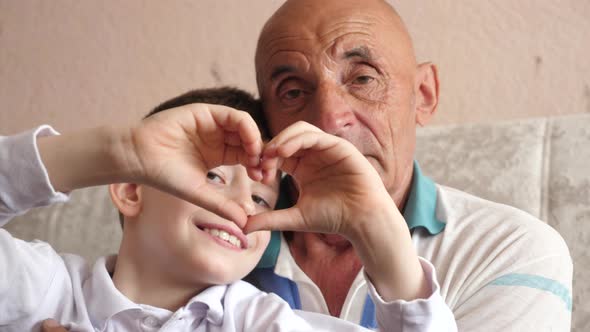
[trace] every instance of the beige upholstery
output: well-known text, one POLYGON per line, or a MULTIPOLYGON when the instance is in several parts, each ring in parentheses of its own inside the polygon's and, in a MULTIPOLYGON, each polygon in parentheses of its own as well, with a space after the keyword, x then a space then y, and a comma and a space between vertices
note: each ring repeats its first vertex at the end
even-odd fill
MULTIPOLYGON (((573 321, 572 326, 574 331, 590 331, 590 256, 585 249, 590 245, 590 114, 578 115, 489 124, 451 126, 420 129, 418 133, 417 159, 426 174, 432 177, 436 182, 460 189, 488 199, 515 206, 541 218, 560 232, 568 244, 574 261, 573 321)), ((6 226, 14 235, 26 239, 38 238, 51 242, 58 251, 74 252, 91 259, 109 253, 116 252, 121 234, 116 212, 112 206, 105 187, 97 187, 74 192, 69 203, 32 211, 6 226)))

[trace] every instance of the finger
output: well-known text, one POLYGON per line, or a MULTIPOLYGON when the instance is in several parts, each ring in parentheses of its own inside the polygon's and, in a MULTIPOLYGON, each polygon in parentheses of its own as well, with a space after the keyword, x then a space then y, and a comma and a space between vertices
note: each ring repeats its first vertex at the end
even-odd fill
POLYGON ((60 326, 58 322, 52 319, 46 319, 42 324, 42 331, 45 332, 66 332, 69 331, 62 326, 60 326))
POLYGON ((328 152, 332 149, 336 148, 336 151, 341 151, 336 147, 340 144, 345 145, 347 141, 332 135, 321 132, 303 132, 293 136, 283 142, 277 149, 276 153, 278 157, 287 158, 294 157, 301 157, 301 155, 295 155, 302 150, 324 151, 328 152))
POLYGON ((203 142, 214 147, 219 144, 240 145, 249 155, 259 155, 262 150, 262 140, 257 125, 248 113, 236 110, 232 108, 220 105, 198 104, 192 104, 186 107, 191 107, 191 111, 195 120, 195 129, 197 137, 203 142))
POLYGON ((222 217, 235 222, 238 224, 244 224, 248 217, 242 207, 234 201, 226 197, 215 190, 209 184, 205 183, 196 186, 190 181, 185 180, 192 177, 187 177, 181 182, 175 182, 178 183, 183 183, 174 191, 168 191, 169 193, 212 212, 222 217))
POLYGON ((224 140, 226 145, 235 146, 241 146, 242 144, 241 140, 238 134, 234 132, 226 132, 225 135, 224 140))
POLYGON ((244 230, 246 234, 256 231, 263 230, 299 231, 314 231, 307 228, 300 210, 296 207, 292 207, 287 209, 270 211, 262 213, 249 217, 244 230))
POLYGON ((271 140, 266 146, 263 153, 265 155, 272 157, 274 152, 278 146, 280 146, 286 141, 293 137, 305 132, 314 132, 323 133, 322 130, 306 122, 302 121, 298 121, 284 129, 271 140))
POLYGON ((257 155, 261 153, 262 149, 262 141, 259 129, 252 117, 248 113, 219 105, 209 105, 211 110, 211 114, 215 122, 226 131, 234 132, 238 134, 241 143, 247 153, 251 155, 257 155))
POLYGON ((280 183, 280 174, 278 169, 274 168, 273 168, 269 170, 263 170, 262 173, 262 179, 261 181, 263 184, 270 185, 275 181, 279 181, 280 183))
MULTIPOLYGON (((235 165, 239 164, 245 166, 246 168, 251 167, 255 167, 259 166, 260 161, 260 157, 257 155, 250 155, 244 150, 242 146, 225 146, 224 149, 223 158, 221 161, 221 165, 235 165)), ((214 167, 219 166, 218 164, 214 167)))
POLYGON ((272 158, 266 157, 262 157, 258 166, 264 171, 268 172, 272 172, 275 171, 279 168, 282 161, 280 159, 282 158, 274 157, 270 157, 272 158))
POLYGON ((247 169, 247 173, 250 178, 255 181, 259 181, 257 182, 263 181, 264 177, 263 171, 260 168, 256 167, 248 167, 247 169))

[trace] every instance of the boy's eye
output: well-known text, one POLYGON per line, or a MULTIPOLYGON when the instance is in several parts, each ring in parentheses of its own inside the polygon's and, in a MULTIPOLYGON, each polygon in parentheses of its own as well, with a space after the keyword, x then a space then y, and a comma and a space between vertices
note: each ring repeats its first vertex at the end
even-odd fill
POLYGON ((271 209, 271 208, 268 202, 261 197, 257 195, 252 195, 252 198, 253 202, 265 208, 271 209))
POLYGON ((215 172, 210 171, 207 173, 207 177, 211 182, 215 183, 224 184, 225 182, 223 178, 215 172))

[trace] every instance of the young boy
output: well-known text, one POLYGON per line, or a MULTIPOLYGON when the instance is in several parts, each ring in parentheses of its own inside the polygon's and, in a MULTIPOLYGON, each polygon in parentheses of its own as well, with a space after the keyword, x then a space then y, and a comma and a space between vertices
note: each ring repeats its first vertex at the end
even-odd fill
POLYGON ((0 331, 37 331, 43 319, 52 317, 72 331, 313 331, 362 331, 361 327, 329 316, 290 310, 289 305, 275 295, 262 292, 240 279, 255 267, 269 241, 270 231, 262 231, 244 235, 245 218, 240 214, 253 215, 273 209, 278 196, 278 179, 266 179, 263 184, 250 178, 263 179, 254 166, 261 147, 259 134, 252 133, 252 120, 240 112, 211 105, 191 105, 192 109, 177 108, 161 113, 165 109, 198 102, 224 105, 245 110, 260 121, 258 103, 246 93, 233 89, 211 89, 191 92, 161 105, 152 112, 142 126, 144 136, 134 135, 133 143, 143 153, 113 159, 119 161, 110 164, 99 157, 104 144, 93 145, 94 139, 104 137, 104 132, 60 137, 67 145, 56 149, 45 135, 55 135, 51 128, 41 127, 35 131, 11 137, 0 137, 0 225, 29 208, 67 200, 67 196, 59 192, 113 180, 140 180, 109 185, 111 197, 123 217, 123 238, 118 255, 99 258, 92 268, 79 256, 65 254, 59 255, 46 243, 36 241, 28 243, 14 238, 0 228, 0 331), (108 168, 121 169, 120 159, 136 159, 152 175, 141 177, 129 172, 125 175, 108 168), (202 203, 208 210, 154 188, 147 183, 202 203), (148 161, 150 154, 162 156, 156 167, 148 161), (156 145, 171 148, 169 155, 151 147, 156 145), (193 185, 199 191, 197 199, 189 194, 193 185), (192 173, 183 167, 189 164, 197 165, 192 173), (142 143, 140 138, 156 140, 151 145, 142 143), (182 127, 193 120, 195 126, 182 127), (180 182, 186 182, 187 186, 181 189, 180 182), (173 159, 180 154, 183 160, 173 159))
MULTIPOLYGON (((280 134, 264 148, 261 133, 265 133, 258 104, 251 96, 235 89, 212 89, 191 92, 160 105, 140 125, 118 129, 110 127, 92 129, 59 137, 50 127, 43 126, 33 131, 10 137, 0 137, 0 225, 30 208, 67 200, 67 192, 81 187, 110 183, 110 195, 123 217, 123 238, 118 255, 100 258, 91 268, 79 255, 59 255, 46 243, 20 241, 0 228, 0 331, 37 331, 45 318, 53 318, 72 331, 367 331, 362 327, 328 316, 290 309, 288 304, 275 295, 262 292, 240 279, 255 267, 269 240, 269 231, 249 232, 245 231, 276 204, 278 190, 277 167, 293 172, 297 165, 296 159, 285 157, 297 153, 308 141, 286 139, 280 134), (232 109, 245 109, 249 114, 232 109)), ((386 317, 390 332, 405 326, 404 331, 445 330, 449 316, 442 309, 422 311, 400 317, 386 317)), ((341 161, 342 154, 359 154, 348 142, 330 136, 328 144, 339 151, 335 156, 341 161)), ((437 290, 430 299, 422 300, 421 307, 443 302, 437 290)), ((314 171, 319 176, 328 171, 320 163, 300 167, 320 167, 314 171)), ((435 273, 431 271, 426 274, 431 283, 435 284, 435 273)))

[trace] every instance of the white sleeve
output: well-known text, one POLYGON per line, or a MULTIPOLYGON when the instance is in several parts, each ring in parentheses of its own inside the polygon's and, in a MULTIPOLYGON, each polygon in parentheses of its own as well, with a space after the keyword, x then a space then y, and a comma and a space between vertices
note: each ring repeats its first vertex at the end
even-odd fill
POLYGON ((0 226, 4 225, 10 219, 25 212, 31 208, 67 201, 68 195, 55 191, 51 184, 46 170, 41 160, 36 142, 36 137, 43 136, 59 135, 51 127, 44 125, 32 130, 13 136, 0 136, 0 226))
POLYGON ((379 327, 379 331, 402 331, 406 332, 431 331, 457 331, 457 325, 454 316, 452 312, 443 299, 440 293, 440 287, 436 278, 435 268, 430 262, 423 258, 419 257, 425 276, 429 282, 431 293, 429 297, 425 299, 419 299, 411 301, 398 300, 385 302, 378 293, 366 274, 365 278, 367 282, 370 296, 375 304, 376 318, 379 327))
POLYGON ((566 244, 559 234, 539 220, 535 226, 525 230, 516 230, 502 241, 494 241, 490 243, 494 251, 481 250, 481 255, 492 259, 484 260, 479 257, 480 253, 472 252, 475 261, 479 261, 484 268, 469 271, 470 278, 463 284, 461 295, 453 309, 459 328, 463 331, 488 331, 492 330, 505 331, 570 331, 572 308, 572 286, 573 264, 566 244))
MULTIPOLYGON (((419 258, 432 291, 428 298, 411 301, 405 301, 401 300, 388 302, 383 301, 367 278, 369 291, 376 308, 376 316, 380 331, 394 332, 398 331, 411 332, 434 331, 458 331, 453 314, 440 295, 440 288, 436 279, 435 269, 427 260, 419 258)), ((370 331, 362 326, 330 316, 317 313, 296 310, 292 310, 288 304, 275 294, 269 294, 259 291, 257 296, 247 298, 246 311, 237 310, 242 315, 241 320, 245 331, 370 331)))
POLYGON ((14 238, 5 230, 0 228, 0 328, 28 317, 36 312, 54 281, 56 274, 63 265, 60 257, 49 244, 39 241, 27 242, 14 238))
MULTIPOLYGON (((5 229, 0 229, 0 326, 4 326, 24 318, 37 310, 41 299, 44 297, 52 282, 58 267, 60 259, 57 254, 47 243, 36 241, 30 243, 14 238, 5 229)), ((66 201, 69 196, 55 191, 49 182, 47 172, 41 161, 36 142, 37 137, 41 136, 58 135, 50 126, 41 126, 35 129, 13 136, 0 136, 0 227, 14 216, 24 213, 31 208, 66 201)))
POLYGON ((283 332, 292 331, 302 332, 306 331, 313 332, 329 332, 336 331, 359 332, 369 332, 369 330, 353 323, 334 317, 317 313, 291 309, 288 303, 276 295, 258 291, 260 295, 247 300, 246 310, 241 313, 241 318, 243 331, 283 332))

